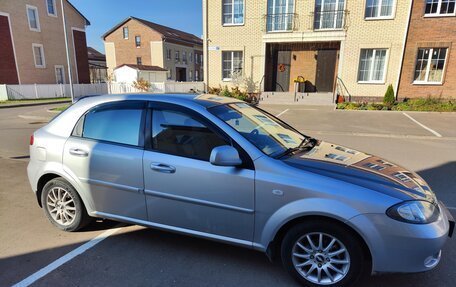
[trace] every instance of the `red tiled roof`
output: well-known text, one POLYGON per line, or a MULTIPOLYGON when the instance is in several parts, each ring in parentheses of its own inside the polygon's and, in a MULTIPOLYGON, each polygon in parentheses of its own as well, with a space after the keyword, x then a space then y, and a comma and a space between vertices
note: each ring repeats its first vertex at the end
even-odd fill
POLYGON ((127 66, 138 70, 145 71, 168 71, 165 69, 157 66, 143 65, 127 64, 123 64, 118 66, 114 69, 122 68, 120 67, 127 66))

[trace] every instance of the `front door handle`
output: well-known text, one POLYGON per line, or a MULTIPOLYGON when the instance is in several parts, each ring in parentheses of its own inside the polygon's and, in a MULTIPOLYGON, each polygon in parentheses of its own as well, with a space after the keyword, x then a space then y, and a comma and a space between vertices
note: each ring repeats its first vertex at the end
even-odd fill
POLYGON ((82 157, 86 157, 90 154, 86 151, 78 148, 70 148, 69 151, 70 154, 76 156, 82 157))
POLYGON ((151 163, 151 164, 150 168, 155 171, 165 173, 175 173, 176 169, 175 167, 168 165, 160 163, 151 163))

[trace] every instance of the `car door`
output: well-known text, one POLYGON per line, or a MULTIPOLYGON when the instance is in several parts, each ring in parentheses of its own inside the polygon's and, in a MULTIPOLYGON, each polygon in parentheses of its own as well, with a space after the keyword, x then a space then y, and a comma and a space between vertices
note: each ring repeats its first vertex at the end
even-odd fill
MULTIPOLYGON (((151 112, 151 126, 146 128, 146 134, 150 128, 150 144, 144 155, 144 179, 148 218, 152 222, 185 229, 191 231, 209 233, 214 235, 249 241, 253 239, 254 217, 254 174, 253 163, 239 167, 232 167, 214 166, 208 161, 213 147, 231 144, 231 140, 204 118, 194 112, 180 106, 168 105, 156 105, 151 112)), ((245 164, 249 161, 243 152, 245 164)))
POLYGON ((79 121, 74 130, 72 135, 67 141, 64 148, 63 163, 65 170, 78 180, 82 187, 82 192, 88 193, 86 197, 91 199, 92 209, 101 215, 105 214, 137 219, 147 220, 145 201, 143 191, 143 170, 142 159, 144 151, 145 102, 139 101, 123 101, 119 102, 103 104, 89 110, 79 121))

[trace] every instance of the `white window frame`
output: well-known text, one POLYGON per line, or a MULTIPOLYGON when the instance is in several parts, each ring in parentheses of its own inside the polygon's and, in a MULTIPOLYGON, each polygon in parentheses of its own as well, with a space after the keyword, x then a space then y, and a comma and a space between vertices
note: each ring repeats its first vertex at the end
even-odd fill
MULTIPOLYGON (((320 28, 316 29, 317 31, 334 30, 342 30, 344 29, 344 25, 343 24, 341 28, 336 27, 337 25, 337 18, 338 14, 336 13, 334 13, 334 22, 333 27, 325 28, 320 28)), ((321 12, 320 16, 320 20, 319 21, 321 26, 324 17, 323 12, 327 12, 329 11, 325 11, 324 8, 325 0, 321 0, 321 10, 317 12, 321 12)), ((334 10, 334 12, 337 11, 337 12, 342 11, 342 25, 346 19, 345 20, 346 15, 344 14, 345 12, 346 7, 347 3, 348 0, 344 0, 344 6, 343 10, 334 10)), ((343 0, 337 0, 336 3, 336 7, 340 6, 339 5, 339 3, 343 0)))
POLYGON ((243 53, 242 54, 242 64, 241 71, 244 72, 244 51, 240 50, 232 50, 228 51, 222 51, 222 72, 222 81, 227 82, 232 81, 232 78, 224 78, 223 75, 224 74, 223 67, 223 53, 231 53, 231 69, 230 69, 233 73, 234 69, 234 53, 239 52, 243 53))
POLYGON ((367 0, 365 1, 364 14, 364 19, 367 20, 390 20, 395 19, 396 10, 397 4, 397 0, 394 0, 393 3, 392 12, 390 16, 380 16, 381 10, 382 5, 384 0, 379 0, 378 11, 378 12, 377 16, 370 17, 366 17, 367 0))
POLYGON ((45 2, 47 15, 53 17, 57 17, 57 11, 56 0, 51 0, 53 4, 54 10, 54 14, 50 13, 49 12, 48 4, 48 0, 44 0, 45 2))
POLYGON ((140 35, 135 35, 135 47, 137 48, 141 48, 142 44, 142 43, 141 39, 142 40, 140 35), (138 46, 137 38, 139 38, 139 44, 138 46))
POLYGON ((414 68, 413 75, 415 75, 416 70, 416 63, 418 60, 418 53, 419 49, 428 49, 430 50, 429 55, 427 61, 425 77, 425 81, 415 80, 414 79, 413 84, 422 85, 442 85, 444 81, 448 59, 449 48, 447 47, 436 47, 430 48, 422 47, 418 47, 417 52, 415 58, 415 64, 414 68), (432 58, 432 54, 434 50, 435 49, 446 49, 445 60, 445 61, 442 73, 442 77, 440 81, 429 81, 430 66, 431 64, 432 58))
POLYGON ((129 30, 128 26, 124 26, 123 28, 122 26, 122 35, 123 39, 129 39, 129 30), (125 38, 125 28, 127 32, 127 36, 125 38))
POLYGON ((39 32, 41 32, 40 26, 39 15, 38 8, 35 6, 30 5, 26 5, 26 12, 29 29, 32 31, 39 32), (35 28, 31 27, 31 25, 28 10, 31 9, 35 11, 36 22, 37 24, 37 28, 35 28))
POLYGON ((166 49, 166 54, 167 60, 171 60, 172 58, 172 50, 169 48, 166 49))
POLYGON ((231 11, 232 19, 231 23, 225 23, 224 20, 224 15, 223 11, 224 5, 224 0, 222 0, 222 25, 225 26, 241 26, 245 24, 245 0, 242 0, 243 10, 243 19, 242 23, 234 23, 234 0, 229 0, 227 1, 231 1, 232 10, 231 11))
MULTIPOLYGON (((294 14, 296 10, 296 0, 286 0, 286 10, 284 14, 288 15, 289 14, 294 14), (290 2, 293 1, 293 10, 291 13, 289 10, 289 2, 290 2)), ((281 30, 276 30, 274 29, 266 32, 270 33, 274 33, 277 32, 281 33, 286 32, 293 32, 293 27, 290 28, 292 29, 288 29, 288 22, 287 20, 285 27, 285 29, 281 30)), ((280 13, 276 13, 276 11, 278 8, 276 4, 276 0, 273 0, 273 13, 270 15, 282 14, 280 13)), ((271 20, 272 21, 271 26, 272 24, 272 28, 275 24, 275 21, 271 20)), ((269 0, 266 0, 266 5, 268 5, 269 0)), ((292 25, 294 25, 295 18, 294 20, 293 18, 292 25)), ((268 12, 269 11, 269 7, 267 7, 268 12)))
POLYGON ((186 51, 183 51, 182 54, 182 62, 183 64, 187 64, 188 63, 187 59, 187 55, 186 51))
MULTIPOLYGON (((359 51, 359 57, 357 73, 357 83, 364 84, 384 84, 386 81, 387 72, 389 59, 389 49, 387 48, 361 48, 359 51), (374 80, 362 81, 358 80, 359 76, 359 64, 361 60, 361 51, 364 50, 372 50, 374 51, 372 59, 375 59, 375 56, 378 50, 386 50, 384 70, 383 71, 383 78, 380 80, 374 80)), ((372 70, 369 70, 369 79, 372 79, 372 75, 374 71, 373 68, 373 63, 371 63, 372 70)))
POLYGON ((193 81, 193 72, 190 68, 189 73, 189 80, 192 81, 193 81))
POLYGON ((63 83, 61 84, 66 84, 66 82, 65 69, 63 65, 55 65, 54 68, 56 79, 56 84, 60 84, 58 82, 57 73, 57 69, 62 69, 62 77, 63 83))
MULTIPOLYGON (((440 14, 441 4, 442 4, 442 0, 438 0, 437 13, 432 13, 426 14, 424 11, 424 17, 449 17, 456 16, 456 7, 455 10, 453 13, 445 14, 440 14)), ((426 2, 424 2, 424 6, 426 9, 426 2)))
POLYGON ((199 71, 197 70, 195 70, 194 77, 195 81, 199 81, 199 71))
POLYGON ((179 63, 181 59, 180 56, 180 51, 176 50, 175 52, 175 56, 174 59, 175 57, 175 62, 178 63, 179 63))
POLYGON ((42 44, 32 43, 33 59, 35 67, 36 68, 42 68, 42 69, 46 68, 46 63, 45 59, 44 46, 42 44), (37 65, 36 61, 35 48, 35 47, 39 47, 40 49, 42 61, 42 65, 37 65))

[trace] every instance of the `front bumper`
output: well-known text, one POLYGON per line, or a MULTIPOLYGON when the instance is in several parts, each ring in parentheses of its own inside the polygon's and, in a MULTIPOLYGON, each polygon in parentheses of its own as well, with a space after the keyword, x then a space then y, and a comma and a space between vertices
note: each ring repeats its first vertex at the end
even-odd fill
POLYGON ((370 250, 372 257, 372 268, 373 273, 392 272, 397 272, 410 273, 427 271, 432 269, 439 263, 442 249, 446 241, 450 235, 451 227, 454 226, 454 219, 443 204, 439 203, 441 213, 437 221, 429 224, 410 224, 397 221, 392 219, 385 214, 367 214, 359 215, 351 219, 349 223, 359 231, 365 240, 370 250))

